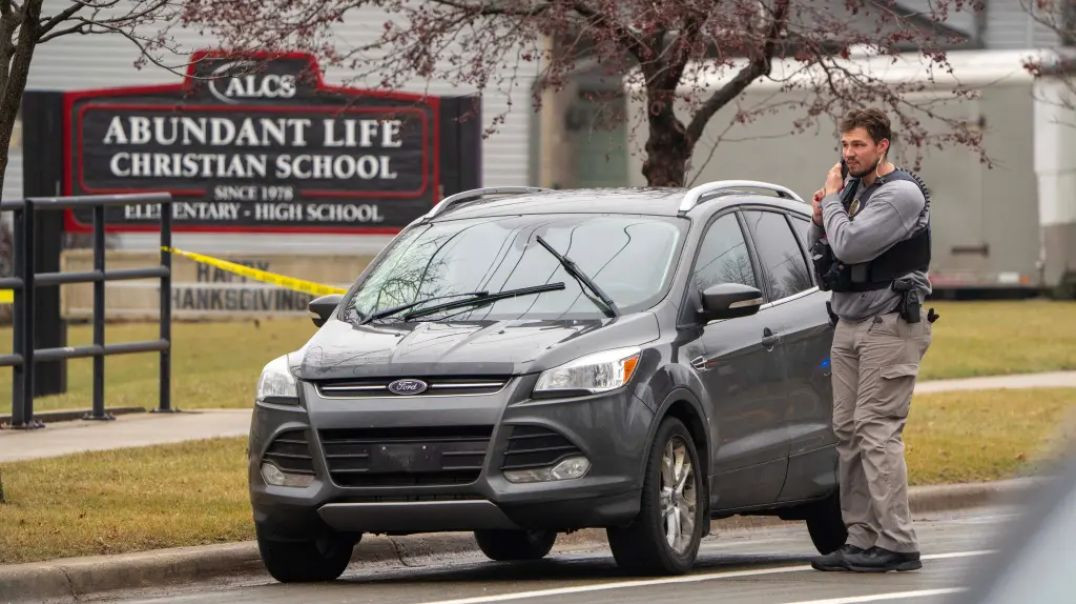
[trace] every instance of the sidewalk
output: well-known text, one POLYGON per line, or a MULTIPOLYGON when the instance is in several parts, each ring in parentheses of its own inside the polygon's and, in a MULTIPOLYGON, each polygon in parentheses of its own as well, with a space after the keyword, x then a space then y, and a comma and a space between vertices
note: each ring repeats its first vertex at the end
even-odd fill
POLYGON ((45 428, 32 430, 0 429, 0 463, 63 455, 73 453, 172 443, 210 438, 248 435, 251 417, 251 409, 216 409, 188 411, 171 414, 141 413, 118 415, 114 421, 91 421, 79 420, 48 423, 45 428))
MULTIPOLYGON (((118 415, 115 421, 100 422, 79 420, 50 423, 43 429, 26 431, 6 429, 0 431, 0 463, 62 455, 79 452, 144 446, 210 438, 247 435, 249 429, 251 409, 220 409, 216 410, 197 410, 172 414, 141 413, 118 415)), ((988 389, 1055 387, 1076 387, 1076 371, 929 381, 918 384, 915 390, 917 394, 988 389)))
POLYGON ((1055 387, 1076 387, 1076 371, 1063 371, 1047 373, 981 377, 928 381, 917 384, 915 390, 915 394, 922 394, 955 391, 999 389, 1013 389, 1055 387))

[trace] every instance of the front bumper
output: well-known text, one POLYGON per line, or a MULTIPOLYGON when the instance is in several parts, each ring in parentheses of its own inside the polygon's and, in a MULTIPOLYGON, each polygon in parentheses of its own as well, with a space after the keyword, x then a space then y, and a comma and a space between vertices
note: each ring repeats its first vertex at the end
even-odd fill
POLYGON ((251 428, 249 477, 254 519, 264 533, 293 538, 326 529, 345 532, 408 533, 452 530, 539 528, 562 530, 627 524, 638 514, 643 464, 653 411, 626 388, 602 395, 565 399, 529 399, 536 376, 513 377, 500 391, 491 394, 452 396, 397 396, 355 399, 324 397, 309 383, 302 384, 301 406, 256 404, 251 428), (590 471, 580 479, 514 484, 504 477, 503 466, 527 460, 518 445, 522 437, 555 433, 590 461, 590 471), (297 433, 305 436, 314 478, 306 488, 267 485, 258 470, 277 437, 294 440, 297 433), (466 439, 472 451, 458 443, 466 439))

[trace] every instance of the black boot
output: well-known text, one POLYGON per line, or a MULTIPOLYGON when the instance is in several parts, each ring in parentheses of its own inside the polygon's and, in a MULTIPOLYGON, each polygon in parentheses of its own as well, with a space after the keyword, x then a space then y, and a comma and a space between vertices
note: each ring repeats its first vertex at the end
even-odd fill
POLYGON ((922 565, 919 552, 899 553, 876 546, 866 550, 846 556, 845 561, 849 570, 860 572, 908 571, 920 569, 922 565))
POLYGON ((836 550, 828 554, 819 557, 812 560, 811 565, 814 569, 824 571, 831 571, 848 570, 847 560, 847 556, 854 554, 862 554, 865 550, 849 544, 845 544, 836 550))

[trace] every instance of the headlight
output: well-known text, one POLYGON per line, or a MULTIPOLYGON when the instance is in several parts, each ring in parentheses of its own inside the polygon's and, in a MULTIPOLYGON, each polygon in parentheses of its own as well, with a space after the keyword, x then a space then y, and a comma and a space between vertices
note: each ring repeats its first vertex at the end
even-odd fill
POLYGON ((298 404, 298 399, 296 382, 290 371, 287 361, 287 354, 273 360, 265 366, 258 381, 256 397, 259 401, 271 403, 292 404, 298 404))
POLYGON ((610 391, 623 386, 630 380, 636 369, 640 358, 640 348, 630 347, 605 351, 580 358, 560 366, 544 371, 540 376, 534 390, 535 394, 590 394, 610 391))

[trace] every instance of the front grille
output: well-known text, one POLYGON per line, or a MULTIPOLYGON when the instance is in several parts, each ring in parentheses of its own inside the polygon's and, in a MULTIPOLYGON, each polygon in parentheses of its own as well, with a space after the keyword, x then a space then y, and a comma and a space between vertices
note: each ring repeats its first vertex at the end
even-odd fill
POLYGON ((551 466, 563 459, 576 455, 582 455, 581 451, 566 438, 555 431, 541 426, 532 426, 520 425, 512 428, 502 466, 502 470, 520 470, 551 466))
POLYGON ((443 427, 420 427, 360 429, 323 429, 319 433, 332 481, 341 486, 365 487, 370 486, 413 486, 469 484, 477 480, 482 468, 492 431, 492 426, 447 426, 443 427))
POLYGON ((316 384, 318 395, 327 398, 366 398, 404 396, 454 396, 490 394, 500 391, 508 381, 509 377, 482 376, 476 377, 428 378, 416 378, 428 383, 428 389, 419 394, 398 395, 391 392, 387 386, 399 378, 381 378, 323 381, 316 384))
POLYGON ((262 458, 267 461, 271 461, 283 471, 301 474, 314 474, 313 464, 308 445, 308 441, 305 430, 293 430, 282 432, 273 440, 262 458))

